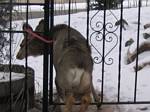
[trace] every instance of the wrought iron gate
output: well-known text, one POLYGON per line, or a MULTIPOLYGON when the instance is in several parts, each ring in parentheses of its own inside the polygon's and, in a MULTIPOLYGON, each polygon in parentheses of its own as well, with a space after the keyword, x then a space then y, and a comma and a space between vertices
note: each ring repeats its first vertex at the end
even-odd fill
MULTIPOLYGON (((138 63, 139 59, 137 54, 139 54, 140 28, 141 14, 141 0, 138 0, 137 14, 138 19, 137 24, 137 36, 136 43, 137 49, 135 69, 134 86, 133 95, 132 100, 125 100, 125 101, 121 99, 121 90, 123 89, 121 83, 123 66, 122 68, 122 60, 123 60, 122 56, 123 36, 123 30, 126 30, 125 26, 123 13, 124 9, 123 4, 124 0, 119 0, 117 7, 109 7, 107 0, 103 0, 103 8, 99 7, 96 8, 95 1, 89 0, 83 2, 86 4, 86 8, 81 10, 76 9, 74 10, 80 11, 84 11, 86 15, 85 21, 86 25, 85 36, 87 37, 87 41, 91 46, 93 52, 95 52, 93 56, 94 64, 99 67, 99 74, 100 78, 98 80, 99 85, 100 89, 100 100, 99 104, 105 104, 109 105, 120 104, 150 104, 150 99, 145 101, 145 100, 137 100, 138 76, 138 63), (111 66, 115 66, 116 71, 114 71, 116 74, 116 85, 116 95, 115 101, 107 101, 104 99, 105 93, 105 86, 107 74, 108 67, 111 70, 111 66), (117 51, 118 59, 114 58, 116 57, 112 57, 111 53, 117 51), (120 15, 116 15, 114 9, 120 10, 120 15), (114 63, 116 60, 118 64, 114 65, 114 63), (116 21, 121 22, 117 25, 116 21), (93 12, 90 10, 95 10, 93 12)), ((55 21, 54 16, 61 13, 56 9, 55 0, 44 0, 38 3, 32 3, 28 0, 25 2, 10 0, 3 0, 0 3, 0 11, 2 6, 7 6, 8 8, 6 12, 8 14, 7 17, 4 13, 0 19, 0 23, 3 18, 7 18, 8 22, 8 28, 3 28, 5 29, 0 28, 0 34, 4 33, 8 34, 9 51, 9 59, 8 61, 10 74, 9 79, 9 95, 10 97, 9 102, 10 108, 9 112, 13 112, 12 95, 12 70, 13 59, 11 57, 14 55, 12 50, 13 42, 12 42, 14 34, 20 34, 25 33, 21 30, 13 30, 13 21, 15 20, 14 15, 18 17, 20 14, 20 12, 15 13, 13 9, 14 6, 26 6, 23 19, 27 24, 30 17, 31 19, 33 16, 30 11, 30 6, 40 6, 44 8, 44 12, 40 12, 44 19, 45 24, 44 25, 44 32, 43 32, 45 36, 49 36, 49 29, 53 27, 55 21)), ((43 87, 42 110, 44 112, 48 112, 48 107, 51 105, 59 105, 63 104, 54 102, 54 89, 53 81, 54 83, 53 68, 53 45, 51 45, 50 50, 50 58, 49 55, 49 50, 48 45, 45 45, 45 48, 43 60, 43 87)), ((25 77, 24 86, 25 84, 24 99, 23 112, 28 112, 28 103, 29 99, 28 94, 28 76, 27 78, 28 70, 28 59, 26 56, 25 61, 25 77)), ((73 11, 71 5, 73 0, 68 0, 65 4, 69 7, 62 13, 67 15, 68 20, 66 24, 72 27, 71 20, 72 20, 71 16, 73 11)), ((98 103, 93 102, 92 105, 96 105, 98 103)), ((26 48, 26 54, 27 52, 27 46, 26 48)), ((26 38, 26 43, 28 41, 26 38)), ((1 23, 0 26, 1 28, 1 23)))

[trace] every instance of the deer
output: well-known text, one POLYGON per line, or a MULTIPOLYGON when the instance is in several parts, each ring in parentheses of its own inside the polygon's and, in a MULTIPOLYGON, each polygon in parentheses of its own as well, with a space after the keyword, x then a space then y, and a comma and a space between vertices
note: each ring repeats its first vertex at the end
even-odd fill
MULTIPOLYGON (((129 46, 127 53, 127 64, 129 64, 133 62, 137 57, 137 55, 138 55, 144 52, 149 51, 150 51, 150 43, 148 42, 144 42, 139 46, 138 51, 137 53, 137 47, 131 54, 130 49, 131 46, 129 46)), ((144 68, 145 66, 150 65, 150 62, 146 62, 140 65, 138 65, 137 69, 135 65, 134 67, 135 72, 137 70, 138 71, 144 68)))
MULTIPOLYGON (((59 24, 50 29, 50 32, 49 30, 50 35, 53 39, 53 59, 54 67, 56 71, 55 83, 58 96, 60 100, 58 101, 62 101, 66 104, 65 105, 63 109, 63 112, 71 112, 72 108, 72 107, 76 101, 80 101, 81 103, 79 112, 85 112, 88 108, 89 104, 91 103, 92 99, 91 94, 97 103, 100 99, 95 90, 93 85, 92 78, 93 64, 93 60, 91 54, 91 49, 83 35, 78 31, 71 27, 64 24, 59 24), (71 37, 68 37, 68 29, 70 34, 69 36, 71 37)), ((20 44, 20 48, 16 56, 17 59, 21 60, 25 58, 25 46, 26 48, 25 36, 27 36, 27 46, 28 44, 27 56, 31 56, 35 57, 41 55, 43 55, 44 49, 44 42, 33 37, 32 35, 24 33, 24 38, 20 44)), ((35 30, 35 32, 43 32, 44 30, 44 20, 42 19, 37 26, 35 30)), ((29 25, 23 25, 23 31, 26 31, 27 28, 33 31, 32 27, 29 25)))

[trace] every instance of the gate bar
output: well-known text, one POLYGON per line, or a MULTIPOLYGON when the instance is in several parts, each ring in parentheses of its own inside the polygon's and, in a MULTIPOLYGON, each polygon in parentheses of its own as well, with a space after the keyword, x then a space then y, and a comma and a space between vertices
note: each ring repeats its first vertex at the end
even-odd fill
POLYGON ((136 57, 137 55, 136 61, 136 65, 135 72, 136 70, 135 77, 135 84, 134 97, 134 102, 136 102, 137 94, 137 87, 138 75, 137 77, 138 73, 138 69, 137 71, 138 65, 138 61, 139 47, 139 43, 140 29, 140 24, 141 16, 140 18, 141 14, 141 0, 139 0, 138 7, 138 27, 137 31, 138 29, 137 34, 137 52, 136 57))
MULTIPOLYGON (((43 109, 42 107, 43 112, 48 112, 48 61, 49 63, 48 50, 49 52, 48 44, 44 44, 44 49, 43 64, 43 109)), ((49 0, 45 0, 44 9, 44 34, 45 36, 49 36, 49 0)))
POLYGON ((102 57, 102 78, 101 91, 101 103, 103 103, 104 89, 104 72, 105 66, 104 68, 105 64, 105 37, 106 25, 105 27, 106 23, 106 2, 107 4, 106 0, 104 0, 104 13, 103 26, 103 44, 102 57))
POLYGON ((89 43, 89 17, 90 5, 90 0, 87 0, 87 33, 86 31, 87 35, 86 34, 87 37, 87 46, 89 43))
MULTIPOLYGON (((142 104, 150 104, 150 101, 136 101, 138 102, 130 101, 126 101, 122 102, 124 101, 117 102, 119 101, 115 102, 104 102, 106 101, 102 102, 102 105, 126 105, 137 104, 141 105, 142 104)), ((65 105, 65 103, 53 103, 53 105, 65 105)), ((97 105, 100 103, 90 103, 90 105, 97 105)), ((75 105, 81 105, 81 103, 75 103, 75 105)))
MULTIPOLYGON (((121 53, 122 49, 122 32, 123 24, 121 21, 120 28, 120 38, 119 51, 119 63, 118 67, 119 65, 118 72, 118 98, 117 99, 119 103, 120 101, 120 90, 121 76, 121 55, 122 51, 121 53)), ((121 0, 121 12, 120 21, 124 20, 123 19, 123 0, 121 0)))
POLYGON ((70 38, 70 31, 71 19, 71 0, 69 0, 68 3, 69 7, 68 5, 68 28, 69 26, 68 31, 68 44, 69 46, 70 38))
MULTIPOLYGON (((11 59, 12 53, 12 40, 11 42, 12 36, 12 32, 9 32, 9 37, 10 35, 9 42, 10 40, 9 44, 10 48, 9 47, 10 52, 9 56, 10 55, 9 65, 9 69, 10 73, 8 74, 10 74, 9 79, 9 85, 10 99, 10 103, 9 101, 10 105, 9 104, 10 108, 9 111, 12 112, 12 67, 11 69, 12 63, 12 57, 11 59)), ((10 27, 9 31, 13 30, 12 29, 12 0, 10 0, 9 7, 10 16, 9 14, 10 24, 9 23, 10 27)))
MULTIPOLYGON (((50 69, 48 70, 50 70, 49 74, 50 73, 49 85, 50 83, 49 87, 49 92, 50 90, 49 95, 49 104, 52 105, 53 103, 53 42, 50 46, 50 69)), ((50 5, 50 28, 53 28, 54 24, 54 0, 51 0, 50 5)))
MULTIPOLYGON (((28 68, 27 70, 28 66, 28 59, 27 55, 28 57, 27 51, 28 53, 28 45, 27 47, 28 38, 27 40, 28 35, 27 33, 25 41, 26 46, 25 44, 25 80, 24 85, 25 83, 24 96, 25 101, 24 108, 24 112, 28 112, 28 82, 27 84, 28 76, 27 78, 28 72, 28 68)), ((27 4, 26 7, 27 5, 26 10, 26 25, 28 25, 28 21, 29 15, 28 17, 29 11, 29 4, 28 6, 29 0, 27 0, 27 4)))

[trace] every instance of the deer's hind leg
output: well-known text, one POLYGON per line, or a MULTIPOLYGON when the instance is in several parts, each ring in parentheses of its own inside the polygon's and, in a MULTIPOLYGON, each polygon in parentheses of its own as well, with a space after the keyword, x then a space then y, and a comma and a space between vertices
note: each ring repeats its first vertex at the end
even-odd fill
POLYGON ((90 104, 92 99, 91 98, 90 93, 88 93, 84 95, 81 100, 81 106, 79 112, 85 112, 88 108, 89 104, 90 104))
POLYGON ((71 112, 72 108, 72 106, 75 102, 75 99, 73 95, 67 95, 66 98, 64 110, 64 112, 71 112))

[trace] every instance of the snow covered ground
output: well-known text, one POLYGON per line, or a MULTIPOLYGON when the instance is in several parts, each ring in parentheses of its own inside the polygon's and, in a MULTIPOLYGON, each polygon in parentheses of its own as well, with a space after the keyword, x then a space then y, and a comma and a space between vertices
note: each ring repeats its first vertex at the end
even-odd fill
MULTIPOLYGON (((69 6, 66 2, 65 4, 55 4, 54 7, 55 10, 66 10, 70 7, 69 6)), ((71 9, 85 9, 86 7, 86 3, 78 3, 76 4, 72 3, 71 5, 71 9)), ((37 5, 31 5, 33 6, 29 6, 29 11, 44 11, 42 4, 41 6, 37 5)), ((27 7, 25 6, 15 6, 14 9, 20 12, 25 12, 27 9, 27 7)))
MULTIPOLYGON (((126 57, 126 53, 129 47, 125 47, 125 42, 131 38, 132 38, 136 41, 134 43, 131 47, 131 51, 135 50, 137 37, 137 32, 138 24, 137 26, 138 16, 138 9, 136 8, 130 9, 124 9, 123 14, 123 18, 127 21, 129 25, 127 26, 126 30, 123 30, 122 49, 121 56, 122 54, 121 67, 121 82, 120 87, 121 85, 120 94, 120 101, 133 101, 134 97, 135 77, 135 73, 133 69, 133 66, 135 66, 135 62, 131 63, 132 64, 127 65, 125 61, 126 57)), ((105 63, 104 76, 104 94, 107 98, 107 101, 117 101, 118 85, 118 79, 119 47, 119 43, 118 43, 116 47, 109 53, 106 59, 106 61, 111 61, 107 59, 112 58, 113 60, 113 64, 111 65, 106 65, 105 63)), ((145 68, 138 72, 137 98, 137 101, 150 101, 150 83, 149 85, 150 79, 150 70, 149 66, 145 67, 145 68)), ((29 57, 28 60, 28 65, 33 68, 34 68, 35 72, 35 78, 36 92, 40 92, 42 89, 42 83, 43 75, 42 77, 43 69, 43 58, 44 57, 41 56, 37 57, 29 57)), ((71 26, 79 31, 86 37, 86 12, 83 12, 75 14, 71 14, 71 26)), ((149 40, 144 40, 143 37, 142 33, 145 32, 149 32, 144 30, 143 25, 147 23, 150 23, 150 7, 143 7, 141 11, 141 15, 140 38, 140 44, 144 41, 148 41, 149 40)), ((99 64, 94 64, 93 79, 94 85, 96 89, 101 90, 101 81, 102 68, 101 63, 99 64)), ((122 110, 119 112, 144 112, 142 111, 146 106, 146 110, 143 111, 146 112, 150 112, 150 105, 145 105, 133 107, 132 105, 128 106, 121 106, 122 110)), ((15 40, 13 48, 14 54, 14 58, 16 54, 19 47, 19 43, 20 43, 23 36, 22 34, 14 34, 15 40)), ((66 24, 68 23, 68 16, 55 16, 55 24, 63 23, 66 24)), ((139 63, 142 63, 146 61, 150 61, 150 52, 147 52, 140 55, 139 59, 139 63)), ((96 41, 94 37, 91 40, 92 44, 101 52, 102 48, 102 43, 98 41, 96 41)), ((37 19, 33 19, 29 20, 29 24, 34 28, 35 28, 41 18, 37 19)), ((95 24, 97 20, 98 21, 102 21, 101 15, 104 13, 100 11, 96 16, 91 24, 95 24)), ((111 21, 114 25, 115 20, 114 16, 110 15, 110 11, 107 11, 108 16, 107 14, 106 24, 108 20, 109 21, 111 21)), ((22 25, 23 21, 16 21, 13 23, 16 27, 17 26, 16 30, 21 30, 22 25)), ((105 48, 107 54, 112 47, 113 47, 114 43, 109 42, 111 43, 106 43, 106 44, 105 48)), ((22 65, 25 64, 25 60, 18 60, 14 59, 13 63, 22 65)), ((119 20, 120 17, 120 10, 114 10, 112 11, 119 20)), ((93 48, 95 47, 91 47, 92 49, 92 56, 95 57, 95 56, 99 56, 98 52, 93 48)), ((91 11, 90 13, 90 17, 91 19, 96 12, 97 14, 97 11, 91 11)), ((119 41, 119 28, 117 29, 115 33, 117 36, 119 41)), ((90 36, 93 32, 93 31, 90 26, 90 36)), ((55 72, 54 75, 55 77, 55 72)))
MULTIPOLYGON (((134 7, 138 6, 138 0, 124 0, 123 5, 125 7, 134 7)), ((71 3, 71 9, 86 9, 87 5, 86 3, 78 3, 74 4, 76 3, 71 3)), ((55 4, 54 7, 55 10, 67 10, 69 6, 68 3, 64 3, 66 4, 55 4)), ((44 11, 43 8, 43 6, 35 5, 31 5, 33 6, 27 6, 30 8, 27 10, 32 11, 44 11)), ((28 7, 19 5, 17 6, 16 6, 13 8, 19 12, 24 12, 28 9, 26 8, 28 7)), ((148 0, 148 3, 146 0, 142 0, 142 4, 143 6, 150 5, 150 1, 148 0)))

